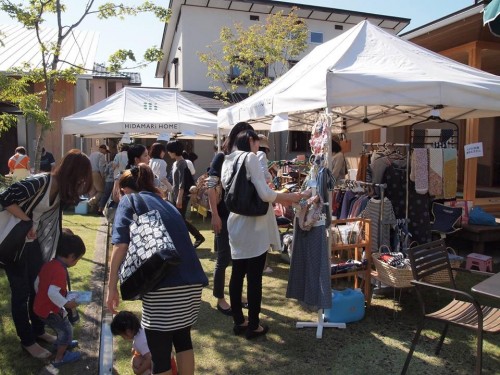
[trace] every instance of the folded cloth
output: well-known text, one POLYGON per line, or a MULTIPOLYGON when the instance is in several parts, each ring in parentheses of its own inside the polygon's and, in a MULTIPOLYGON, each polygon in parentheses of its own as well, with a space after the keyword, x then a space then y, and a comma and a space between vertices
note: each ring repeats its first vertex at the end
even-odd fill
POLYGON ((437 148, 430 148, 429 151, 429 194, 435 196, 441 196, 443 193, 443 149, 437 148))
POLYGON ((424 194, 428 193, 429 182, 428 165, 428 152, 426 148, 414 148, 414 160, 415 168, 414 172, 415 178, 415 189, 418 194, 424 194))

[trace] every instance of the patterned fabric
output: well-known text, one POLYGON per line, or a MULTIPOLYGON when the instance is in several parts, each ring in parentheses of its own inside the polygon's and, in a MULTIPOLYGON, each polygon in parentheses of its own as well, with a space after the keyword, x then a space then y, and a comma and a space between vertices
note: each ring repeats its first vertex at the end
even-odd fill
POLYGON ((406 191, 409 191, 408 208, 408 230, 411 235, 411 241, 416 241, 419 243, 425 243, 430 242, 430 214, 429 210, 430 204, 430 198, 428 194, 416 194, 414 184, 411 180, 407 190, 406 185, 406 167, 403 165, 397 165, 393 164, 390 168, 388 168, 384 177, 384 181, 387 185, 387 189, 385 190, 386 196, 391 201, 397 218, 400 219, 405 218, 406 210, 406 191))
POLYGON ((437 148, 429 148, 429 194, 433 196, 441 196, 443 193, 443 149, 437 148))
POLYGON ((314 306, 320 309, 331 308, 331 304, 330 253, 327 243, 325 227, 321 226, 313 227, 309 232, 302 231, 298 225, 295 225, 291 260, 286 297, 296 299, 310 306, 314 306))
POLYGON ((157 210, 152 210, 139 216, 135 222, 131 223, 130 228, 130 242, 128 250, 119 270, 119 278, 121 283, 125 282, 129 278, 149 259, 155 254, 160 251, 167 250, 177 252, 174 244, 162 221, 160 214, 157 210))
POLYGON ((444 186, 443 191, 445 199, 451 199, 456 197, 457 191, 457 149, 453 148, 443 149, 443 164, 444 162, 443 174, 444 186))
POLYGON ((373 252, 378 251, 379 247, 383 245, 390 246, 390 228, 396 223, 395 219, 396 219, 392 204, 387 197, 384 200, 382 216, 384 221, 380 222, 381 200, 373 198, 369 201, 365 209, 361 214, 360 217, 370 219, 371 221, 370 235, 371 239, 371 248, 373 252))
POLYGON ((428 154, 426 148, 416 148, 413 153, 414 163, 411 164, 415 166, 414 172, 415 180, 415 188, 417 193, 422 194, 427 194, 429 185, 428 164, 428 154))

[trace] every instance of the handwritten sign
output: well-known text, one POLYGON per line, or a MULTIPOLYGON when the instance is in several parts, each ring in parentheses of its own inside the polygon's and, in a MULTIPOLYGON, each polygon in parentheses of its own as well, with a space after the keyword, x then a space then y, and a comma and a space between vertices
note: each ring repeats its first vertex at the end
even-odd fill
POLYGON ((482 157, 483 155, 483 146, 482 142, 477 142, 479 143, 475 143, 469 144, 464 146, 465 155, 465 159, 475 158, 478 157, 482 157))

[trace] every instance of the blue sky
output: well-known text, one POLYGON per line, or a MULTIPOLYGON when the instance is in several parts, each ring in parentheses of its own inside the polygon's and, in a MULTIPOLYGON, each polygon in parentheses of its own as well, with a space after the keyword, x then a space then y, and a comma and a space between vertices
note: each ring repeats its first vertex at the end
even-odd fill
MULTIPOLYGON (((81 25, 82 29, 99 31, 100 36, 96 62, 105 62, 110 54, 120 48, 133 50, 137 57, 141 56, 147 48, 155 45, 159 47, 161 42, 164 26, 151 15, 142 15, 135 17, 128 17, 123 21, 115 19, 104 21, 99 20, 95 17, 88 17, 81 25)), ((411 18, 411 23, 403 32, 409 31, 417 27, 474 4, 474 0, 301 0, 300 3, 304 4, 321 6, 400 17, 411 18)), ((154 79, 156 64, 151 64, 145 69, 132 69, 141 73, 143 86, 161 87, 161 79, 154 79)), ((68 16, 74 19, 85 2, 72 0, 64 2, 69 5, 68 16)), ((6 23, 13 22, 5 15, 0 13, 0 23, 6 23)), ((127 4, 140 4, 142 0, 123 0, 119 2, 127 4)), ((152 0, 156 3, 168 5, 169 0, 152 0)), ((100 4, 105 1, 95 1, 100 4)))

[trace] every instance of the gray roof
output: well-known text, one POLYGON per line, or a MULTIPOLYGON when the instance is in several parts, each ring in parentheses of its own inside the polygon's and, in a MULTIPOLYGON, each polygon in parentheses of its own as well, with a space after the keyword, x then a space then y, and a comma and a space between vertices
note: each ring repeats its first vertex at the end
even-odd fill
POLYGON ((126 79, 130 80, 130 84, 134 84, 141 85, 142 82, 140 73, 134 72, 121 71, 115 72, 111 72, 107 71, 105 66, 101 64, 95 63, 94 66, 94 70, 92 71, 92 75, 94 78, 117 79, 126 79))
POLYGON ((205 91, 180 91, 181 94, 187 99, 191 101, 204 109, 209 112, 216 114, 219 109, 226 107, 226 105, 221 101, 213 98, 214 93, 205 91))
MULTIPOLYGON (((0 44, 0 72, 5 72, 15 67, 19 67, 24 63, 29 63, 35 68, 40 68, 42 65, 42 58, 37 38, 34 30, 30 30, 19 24, 0 24, 0 39, 4 45, 0 44)), ((75 29, 64 41, 61 49, 60 58, 59 69, 66 69, 74 65, 81 66, 89 72, 92 71, 96 53, 99 35, 98 32, 77 30, 75 29)), ((45 42, 55 41, 57 37, 57 30, 52 28, 45 27, 41 29, 40 38, 45 42)))

